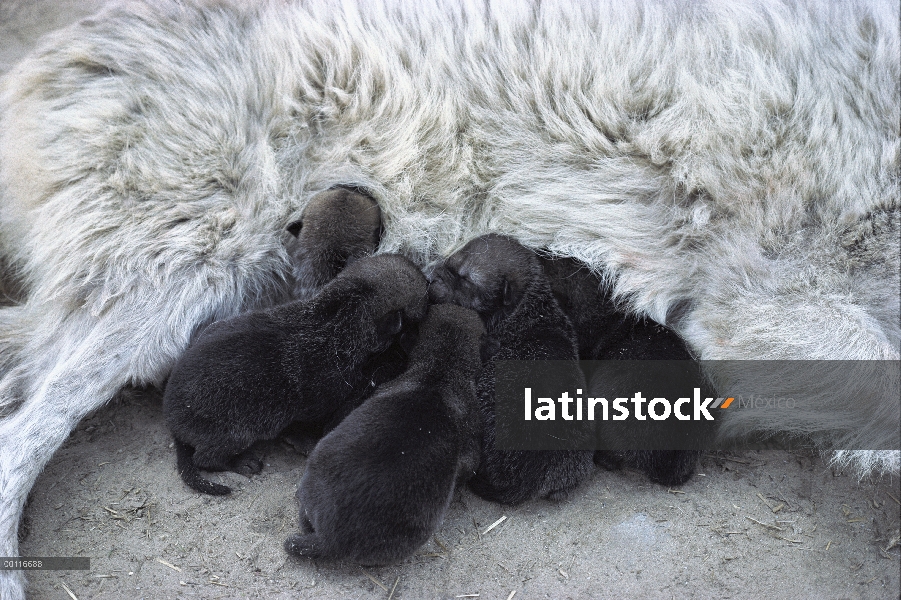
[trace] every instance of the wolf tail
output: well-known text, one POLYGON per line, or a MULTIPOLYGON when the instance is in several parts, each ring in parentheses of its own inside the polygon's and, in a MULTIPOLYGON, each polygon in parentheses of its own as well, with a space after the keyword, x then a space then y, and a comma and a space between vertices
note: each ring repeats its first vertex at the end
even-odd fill
POLYGON ((23 387, 26 381, 25 375, 28 366, 23 364, 23 359, 27 354, 25 347, 28 332, 30 328, 27 310, 24 306, 2 306, 0 310, 0 418, 13 413, 24 400, 25 395, 23 387))
POLYGON ((26 308, 22 306, 1 306, 0 311, 0 377, 15 366, 19 358, 24 341, 23 340, 22 329, 26 320, 26 308))

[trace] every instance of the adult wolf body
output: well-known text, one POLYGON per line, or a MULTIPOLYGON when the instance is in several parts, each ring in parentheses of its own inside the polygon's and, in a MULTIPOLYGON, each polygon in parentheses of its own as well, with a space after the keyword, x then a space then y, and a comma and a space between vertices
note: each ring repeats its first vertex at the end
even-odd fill
MULTIPOLYGON (((423 263, 490 229, 513 235, 526 245, 577 258, 606 274, 629 309, 669 325, 687 340, 699 358, 811 358, 898 359, 901 330, 899 311, 899 121, 899 7, 890 0, 872 5, 765 1, 747 4, 638 2, 629 6, 539 2, 509 6, 441 0, 426 3, 278 2, 256 4, 154 1, 127 5, 54 34, 0 81, 0 262, 24 290, 21 306, 0 309, 0 547, 0 555, 16 554, 16 527, 27 492, 41 468, 78 420, 129 382, 160 383, 199 326, 246 308, 267 305, 286 294, 285 226, 298 218, 308 197, 337 183, 367 189, 381 206, 385 228, 381 251, 402 251, 423 263)), ((881 447, 901 407, 884 402, 878 410, 858 415, 871 447, 881 447)), ((853 454, 863 470, 898 470, 898 452, 853 454)), ((20 575, 0 575, 0 597, 21 597, 20 575)), ((775 428, 765 421, 735 425, 775 428)))

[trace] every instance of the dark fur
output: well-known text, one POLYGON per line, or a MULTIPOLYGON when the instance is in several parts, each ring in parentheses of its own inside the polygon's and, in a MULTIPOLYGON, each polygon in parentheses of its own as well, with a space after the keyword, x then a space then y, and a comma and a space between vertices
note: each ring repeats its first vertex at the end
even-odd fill
POLYGON ((323 425, 323 435, 331 431, 357 407, 374 394, 378 387, 401 376, 407 369, 409 365, 409 353, 417 342, 419 333, 419 323, 409 323, 388 349, 370 358, 362 368, 363 378, 348 401, 342 404, 332 418, 323 425))
POLYGON ((294 421, 325 425, 350 401, 359 400, 361 387, 365 389, 364 366, 372 357, 388 348, 406 323, 416 323, 425 316, 427 302, 425 278, 412 262, 398 255, 381 255, 357 260, 332 281, 311 302, 298 301, 216 322, 201 334, 175 366, 165 389, 164 402, 167 423, 177 441, 179 471, 188 486, 206 493, 225 494, 231 490, 202 480, 196 469, 227 470, 232 459, 258 441, 273 438, 294 421))
MULTIPOLYGON (((337 186, 313 196, 304 209, 301 219, 288 224, 287 230, 294 238, 288 243, 286 248, 292 260, 293 294, 295 299, 308 300, 350 263, 377 250, 382 234, 381 210, 375 200, 362 189, 355 187, 337 186)), ((363 366, 363 384, 353 391, 353 397, 343 404, 341 409, 327 424, 296 423, 285 432, 286 440, 304 453, 310 451, 318 440, 374 391, 377 386, 400 375, 406 368, 408 346, 415 341, 415 325, 404 331, 405 344, 396 342, 387 350, 373 357, 363 366)))
MULTIPOLYGON (((600 278, 585 265, 573 259, 554 259, 542 258, 541 262, 558 302, 573 322, 578 339, 580 360, 652 360, 691 361, 692 357, 683 341, 669 329, 655 323, 637 319, 618 309, 611 297, 609 289, 600 278)), ((627 466, 643 470, 653 482, 669 486, 680 485, 689 479, 693 473, 700 453, 693 450, 625 450, 621 451, 598 451, 595 456, 595 463, 611 470, 627 466)), ((640 388, 648 382, 629 381, 627 373, 609 371, 605 373, 587 373, 589 381, 587 395, 591 397, 608 397, 606 390, 640 388)), ((632 436, 628 443, 652 434, 650 429, 645 430, 644 423, 632 420, 622 423, 603 423, 599 425, 599 435, 611 435, 622 439, 632 436)), ((697 435, 709 436, 711 427, 704 423, 690 423, 697 431, 697 435)), ((696 382, 698 387, 706 387, 702 377, 698 372, 696 382)))
POLYGON ((585 388, 584 377, 578 367, 576 337, 571 323, 556 301, 536 255, 511 238, 490 234, 473 240, 433 270, 430 276, 430 301, 440 303, 451 302, 475 309, 486 323, 488 334, 498 347, 491 361, 482 369, 477 384, 484 422, 483 455, 477 475, 470 482, 471 488, 482 497, 509 504, 516 504, 535 497, 564 498, 592 471, 592 452, 577 450, 545 451, 501 451, 496 446, 494 387, 495 373, 494 360, 572 360, 572 370, 566 374, 566 389, 585 388))
POLYGON ((343 188, 334 188, 314 196, 304 209, 301 220, 291 223, 287 229, 295 238, 289 242, 287 249, 291 257, 294 280, 294 298, 299 299, 308 299, 339 273, 349 262, 374 253, 378 248, 382 228, 380 207, 373 199, 357 191, 343 188))
POLYGON ((384 386, 319 442, 311 455, 297 493, 305 533, 292 535, 284 545, 289 553, 307 558, 348 559, 365 564, 384 564, 406 558, 431 537, 441 523, 456 484, 470 478, 479 462, 480 421, 474 378, 480 366, 480 343, 485 329, 475 313, 456 306, 432 307, 421 328, 420 340, 410 355, 410 367, 401 377, 384 386))
POLYGON ((323 423, 295 422, 284 430, 281 437, 297 451, 306 456, 310 453, 321 438, 333 429, 357 407, 373 394, 378 387, 402 375, 407 370, 409 353, 418 336, 418 324, 412 324, 405 328, 396 341, 386 350, 370 358, 362 367, 362 378, 351 394, 337 409, 330 419, 323 423))
POLYGON ((634 318, 628 315, 615 304, 611 296, 610 289, 597 274, 593 273, 587 266, 573 259, 556 259, 541 257, 540 261, 554 295, 560 306, 570 319, 576 332, 580 360, 598 360, 608 356, 629 337, 634 318))

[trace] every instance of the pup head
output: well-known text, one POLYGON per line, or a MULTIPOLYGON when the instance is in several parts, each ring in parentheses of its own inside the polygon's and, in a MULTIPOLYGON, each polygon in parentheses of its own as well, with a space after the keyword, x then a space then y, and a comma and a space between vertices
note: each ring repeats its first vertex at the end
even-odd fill
POLYGON ((361 258, 347 266, 342 274, 342 278, 349 278, 363 285, 372 294, 367 303, 369 312, 376 329, 376 350, 380 352, 387 348, 401 332, 415 330, 418 323, 425 319, 428 303, 428 284, 426 278, 417 266, 405 257, 395 254, 383 254, 361 258))
POLYGON ((475 311, 452 304, 443 304, 430 307, 425 320, 420 324, 418 343, 410 352, 411 360, 433 357, 438 354, 444 361, 450 356, 467 364, 455 364, 454 368, 462 371, 478 369, 486 359, 488 339, 483 322, 475 311))
POLYGON ((286 246, 292 261, 295 282, 294 295, 296 299, 309 299, 351 262, 375 252, 380 242, 381 230, 381 214, 378 204, 371 198, 350 189, 335 188, 323 192, 313 197, 305 208, 301 220, 293 222, 286 228, 295 238, 286 246))
POLYGON ((429 277, 429 295, 431 302, 438 304, 451 303, 475 310, 487 322, 511 313, 522 299, 530 285, 541 272, 540 264, 534 254, 512 238, 496 234, 489 234, 471 240, 461 249, 433 268, 429 277))

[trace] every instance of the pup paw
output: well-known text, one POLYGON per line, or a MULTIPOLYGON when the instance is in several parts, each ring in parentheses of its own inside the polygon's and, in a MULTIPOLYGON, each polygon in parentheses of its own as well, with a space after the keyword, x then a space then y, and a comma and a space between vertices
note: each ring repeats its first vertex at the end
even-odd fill
POLYGON ((553 490, 546 495, 547 499, 554 502, 559 502, 567 500, 570 496, 571 492, 571 489, 556 489, 558 490, 553 490))
POLYGON ((598 466, 610 471, 618 470, 622 468, 623 464, 623 457, 615 453, 604 451, 596 451, 594 455, 594 463, 598 466))
POLYGON ((235 458, 232 465, 235 472, 247 476, 257 474, 261 472, 263 467, 263 462, 261 458, 251 453, 244 453, 235 458))

